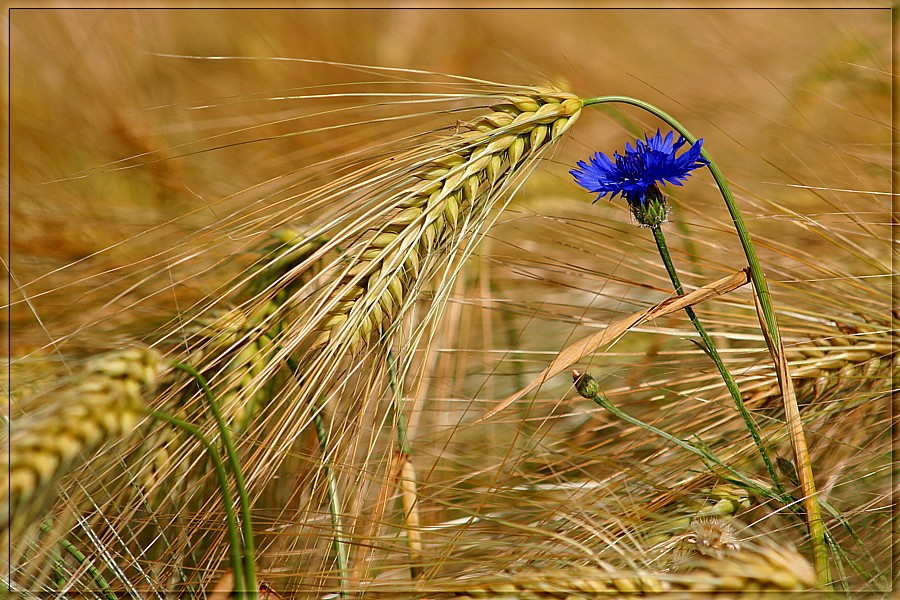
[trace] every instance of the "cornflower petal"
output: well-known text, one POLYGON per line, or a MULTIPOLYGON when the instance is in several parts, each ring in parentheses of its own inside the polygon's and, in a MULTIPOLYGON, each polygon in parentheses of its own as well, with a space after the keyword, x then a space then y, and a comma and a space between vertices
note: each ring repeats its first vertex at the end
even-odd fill
POLYGON ((643 139, 635 140, 634 145, 626 143, 624 155, 616 151, 612 158, 598 151, 587 162, 581 161, 577 163, 577 168, 570 171, 578 184, 590 192, 598 194, 596 201, 610 193, 611 200, 620 194, 631 204, 641 204, 645 202, 648 192, 660 184, 682 185, 691 171, 708 165, 708 161, 701 156, 703 139, 699 139, 680 155, 676 154, 688 141, 680 134, 676 141, 672 130, 664 136, 658 129, 654 136, 645 135, 643 139))

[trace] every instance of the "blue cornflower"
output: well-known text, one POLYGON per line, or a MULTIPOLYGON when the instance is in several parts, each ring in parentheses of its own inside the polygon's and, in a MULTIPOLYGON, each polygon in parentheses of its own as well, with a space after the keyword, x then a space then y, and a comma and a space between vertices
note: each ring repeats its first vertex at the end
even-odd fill
POLYGON ((615 151, 613 159, 600 152, 595 153, 588 162, 578 161, 577 168, 570 171, 579 185, 588 191, 599 194, 595 202, 611 192, 611 199, 621 194, 627 201, 640 224, 649 226, 664 221, 667 210, 664 198, 657 184, 671 183, 680 186, 692 171, 710 164, 701 155, 702 139, 698 140, 679 156, 675 154, 687 141, 682 135, 673 143, 673 132, 669 132, 664 139, 659 129, 653 137, 645 136, 645 140, 637 139, 634 147, 627 143, 624 156, 615 151), (653 216, 646 215, 648 200, 658 205, 652 210, 653 216))

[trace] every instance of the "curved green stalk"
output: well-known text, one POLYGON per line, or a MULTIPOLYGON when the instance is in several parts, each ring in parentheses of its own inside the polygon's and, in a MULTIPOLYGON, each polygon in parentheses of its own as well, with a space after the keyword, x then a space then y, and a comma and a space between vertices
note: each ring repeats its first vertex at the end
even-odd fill
MULTIPOLYGON (((117 600, 117 596, 112 591, 108 583, 100 572, 92 562, 75 546, 65 538, 58 539, 58 545, 69 554, 80 564, 84 567, 86 571, 91 577, 106 600, 117 600)), ((51 524, 49 520, 45 520, 39 525, 40 530, 45 533, 50 530, 51 524)))
MULTIPOLYGON (((219 455, 211 441, 195 426, 187 422, 159 411, 148 409, 147 414, 158 420, 166 422, 185 431, 199 440, 207 450, 214 465, 223 499, 223 503, 226 515, 226 525, 230 542, 230 560, 235 579, 235 587, 239 590, 243 588, 244 576, 240 550, 242 543, 233 508, 232 496, 229 488, 226 471, 219 455)), ((109 600, 115 600, 116 596, 111 590, 108 584, 99 571, 73 544, 63 537, 58 543, 60 547, 65 550, 81 564, 85 566, 88 573, 94 580, 98 587, 109 600)), ((49 532, 51 525, 48 520, 41 523, 40 528, 42 532, 49 532)))
MULTIPOLYGON (((58 550, 53 553, 53 565, 51 571, 51 575, 56 596, 60 600, 68 600, 67 596, 58 591, 66 584, 67 579, 63 572, 63 560, 58 550)), ((39 530, 45 534, 51 530, 52 526, 52 520, 49 517, 39 524, 39 530)), ((0 587, 0 598, 6 598, 8 593, 11 591, 8 587, 6 588, 0 587)))
MULTIPOLYGON (((822 519, 805 436, 796 400, 788 372, 778 367, 784 351, 770 294, 760 262, 742 216, 723 174, 707 150, 703 148, 700 154, 709 161, 708 167, 724 199, 748 262, 751 278, 758 300, 762 326, 767 345, 775 363, 778 381, 785 403, 786 418, 800 478, 814 563, 819 582, 825 586, 830 585, 831 578, 825 539, 825 528, 822 519)), ((626 96, 603 96, 583 99, 584 106, 620 103, 638 107, 660 118, 692 144, 698 140, 688 130, 669 114, 649 103, 626 96)))
MULTIPOLYGON (((784 508, 796 515, 802 520, 804 511, 796 500, 785 492, 774 491, 751 479, 723 463, 701 439, 696 445, 675 437, 670 434, 628 414, 617 407, 603 394, 595 380, 588 374, 578 371, 572 371, 576 389, 581 396, 594 402, 617 417, 631 424, 651 432, 700 457, 709 468, 718 467, 723 471, 715 474, 734 483, 738 483, 747 489, 762 497, 773 499, 782 504, 784 508)), ((830 544, 834 544, 833 537, 826 531, 826 541, 830 544)))
POLYGON ((578 371, 572 371, 576 389, 581 396, 594 402, 617 417, 631 424, 646 430, 698 456, 706 462, 712 463, 721 468, 737 481, 763 496, 775 498, 781 501, 786 500, 779 494, 775 494, 725 464, 704 445, 696 445, 677 438, 668 433, 624 412, 613 404, 600 390, 598 384, 589 374, 578 371))
POLYGON ((172 367, 190 375, 195 379, 202 389, 217 423, 230 466, 234 476, 241 509, 241 528, 243 536, 244 573, 245 581, 245 590, 255 597, 259 591, 255 573, 255 554, 249 497, 247 493, 240 462, 226 422, 222 416, 217 403, 206 380, 199 371, 188 365, 181 363, 173 362, 172 367))
MULTIPOLYGON (((703 341, 702 349, 713 360, 733 399, 757 447, 771 478, 775 485, 778 492, 783 494, 785 490, 780 480, 763 443, 758 429, 744 403, 739 389, 736 382, 725 364, 708 334, 692 307, 686 307, 685 312, 703 341)), ((677 294, 684 295, 684 291, 670 255, 664 235, 659 224, 649 227, 653 233, 659 252, 677 294)))
POLYGON ((196 438, 204 445, 214 465, 223 499, 226 516, 226 523, 230 544, 230 559, 235 581, 235 590, 245 590, 244 572, 240 550, 243 545, 233 507, 233 501, 229 486, 226 470, 217 450, 210 440, 194 425, 162 412, 149 409, 148 414, 157 419, 168 423, 183 430, 196 438))
MULTIPOLYGON (((710 162, 708 166, 725 201, 747 259, 751 274, 751 279, 758 294, 765 318, 776 344, 781 342, 770 294, 761 265, 744 221, 724 176, 707 150, 703 148, 700 154, 710 162)), ((602 96, 582 100, 585 107, 605 103, 620 103, 629 104, 643 109, 660 118, 668 124, 691 144, 695 143, 698 139, 669 114, 646 102, 626 96, 602 96)))

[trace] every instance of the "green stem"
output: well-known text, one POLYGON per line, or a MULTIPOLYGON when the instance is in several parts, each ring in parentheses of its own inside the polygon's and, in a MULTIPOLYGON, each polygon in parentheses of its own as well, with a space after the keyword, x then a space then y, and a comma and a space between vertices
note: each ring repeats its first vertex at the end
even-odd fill
MULTIPOLYGON (((730 393, 756 445, 768 471, 779 493, 783 494, 785 490, 780 480, 763 443, 758 429, 752 417, 744 404, 741 394, 736 382, 724 363, 713 342, 692 307, 686 307, 685 312, 703 341, 703 350, 714 362, 730 393)), ((660 255, 676 292, 680 296, 685 294, 673 262, 663 233, 660 225, 652 225, 651 229, 660 255)))
MULTIPOLYGON (((98 587, 104 597, 108 600, 117 600, 117 596, 112 591, 108 583, 97 568, 94 565, 80 550, 65 538, 61 538, 58 542, 58 545, 75 559, 78 563, 82 565, 98 587)), ((51 527, 49 520, 45 520, 39 526, 42 532, 47 533, 51 527)))
MULTIPOLYGON (((333 545, 337 565, 341 580, 340 598, 350 598, 349 571, 349 556, 348 545, 344 533, 341 517, 341 502, 336 479, 330 465, 328 442, 328 434, 322 416, 324 406, 316 405, 313 420, 321 453, 323 457, 323 469, 326 481, 330 516, 334 532, 333 545)), ((286 357, 285 361, 294 376, 299 380, 299 366, 291 357, 286 357)))
POLYGON ((253 597, 258 596, 258 586, 255 571, 255 554, 249 497, 247 493, 240 462, 232 439, 225 421, 206 380, 200 372, 188 365, 181 363, 173 362, 172 367, 191 375, 201 387, 208 402, 217 424, 235 480, 238 495, 240 500, 243 540, 245 590, 253 597))
POLYGON ((726 479, 739 483, 747 489, 765 498, 770 498, 780 503, 790 511, 802 519, 803 510, 797 505, 797 501, 786 493, 774 492, 770 489, 743 475, 725 464, 701 441, 700 446, 691 444, 669 434, 622 411, 610 402, 600 390, 595 380, 588 374, 578 371, 574 371, 575 387, 581 396, 594 402, 617 417, 631 424, 651 432, 700 457, 708 467, 710 463, 724 471, 727 475, 726 479))
MULTIPOLYGON (((716 182, 725 201, 750 267, 751 279, 759 296, 764 315, 775 342, 781 342, 770 295, 763 271, 745 223, 723 174, 705 147, 700 154, 709 161, 708 167, 716 182)), ((694 136, 672 116, 651 104, 637 99, 625 96, 603 96, 583 100, 584 107, 606 103, 621 103, 633 105, 649 112, 667 123, 690 143, 694 143, 699 139, 694 136)))
POLYGON ((327 486, 327 492, 329 500, 329 507, 334 534, 333 544, 338 568, 341 575, 341 585, 340 598, 350 598, 348 575, 348 567, 349 561, 346 541, 344 535, 342 522, 340 517, 341 505, 336 479, 330 467, 328 443, 328 435, 322 416, 322 407, 317 406, 313 421, 323 459, 323 468, 327 486))
POLYGON ((413 530, 413 526, 416 521, 410 519, 413 510, 417 510, 414 499, 407 511, 407 496, 403 486, 403 481, 409 481, 409 485, 416 486, 416 482, 412 479, 407 480, 404 473, 405 461, 411 461, 410 448, 406 418, 402 406, 402 399, 400 395, 394 358, 392 353, 388 351, 387 360, 389 379, 392 395, 391 405, 395 420, 397 431, 397 442, 400 454, 400 469, 399 474, 401 489, 401 502, 403 506, 404 519, 407 530, 407 542, 410 560, 410 577, 414 580, 418 579, 421 573, 418 563, 417 532, 413 530))
POLYGON ((681 440, 664 431, 638 419, 624 412, 611 403, 601 391, 595 381, 590 375, 574 370, 575 386, 581 396, 594 402, 617 417, 631 424, 651 432, 696 455, 706 461, 710 461, 727 472, 732 477, 740 481, 744 485, 768 497, 772 497, 771 491, 766 490, 725 464, 709 450, 681 440))
MULTIPOLYGON (((801 481, 814 564, 819 582, 826 587, 830 585, 831 578, 825 539, 825 528, 822 519, 805 436, 795 396, 791 391, 792 385, 789 374, 776 367, 778 382, 784 398, 787 423, 801 481)), ((783 347, 770 294, 762 268, 743 218, 723 174, 707 150, 703 148, 700 154, 709 161, 708 167, 722 195, 732 219, 749 266, 751 278, 759 303, 764 328, 768 334, 764 337, 774 361, 783 356, 783 347)), ((691 144, 698 140, 673 117, 650 103, 626 96, 603 96, 583 99, 584 106, 620 103, 638 107, 656 116, 668 124, 691 144)))
POLYGON ((200 441, 207 450, 210 458, 213 462, 223 499, 224 508, 226 513, 226 524, 230 541, 231 565, 235 580, 235 589, 240 591, 245 589, 244 573, 240 549, 243 545, 233 507, 233 500, 230 490, 226 470, 217 450, 211 441, 194 425, 162 412, 154 410, 148 410, 148 414, 157 419, 168 423, 183 430, 200 441))
POLYGON ((410 448, 407 430, 407 422, 401 406, 402 401, 398 392, 395 362, 391 353, 388 353, 387 358, 388 371, 392 393, 392 398, 391 405, 394 412, 397 429, 397 436, 399 451, 407 457, 410 453, 410 448))
MULTIPOLYGON (((52 554, 53 566, 51 572, 54 587, 54 591, 58 600, 68 600, 68 597, 64 594, 58 592, 65 585, 67 578, 63 572, 63 560, 61 555, 57 550, 52 554)), ((52 529, 52 520, 49 517, 39 524, 39 528, 42 533, 46 534, 52 529)), ((0 588, 0 598, 7 598, 4 592, 8 593, 12 590, 9 587, 5 588, 0 588)))
POLYGON ((588 398, 617 417, 627 422, 642 428, 655 434, 700 457, 706 460, 711 458, 707 453, 693 445, 671 435, 620 410, 614 405, 604 396, 598 393, 588 398))

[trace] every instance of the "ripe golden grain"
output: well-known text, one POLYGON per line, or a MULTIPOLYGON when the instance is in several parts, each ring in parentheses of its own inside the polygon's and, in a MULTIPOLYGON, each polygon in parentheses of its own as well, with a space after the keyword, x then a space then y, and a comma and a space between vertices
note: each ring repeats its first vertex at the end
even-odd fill
POLYGON ((143 395, 152 388, 161 370, 159 355, 154 350, 132 349, 100 357, 91 362, 78 382, 52 399, 54 412, 36 421, 11 424, 10 452, 0 457, 0 531, 12 539, 42 513, 57 480, 108 442, 126 435, 134 428, 143 411, 143 395))
POLYGON ((689 570, 678 574, 656 573, 618 573, 612 570, 585 567, 517 574, 507 574, 467 583, 465 592, 458 593, 457 598, 492 600, 565 599, 604 597, 631 597, 635 595, 659 595, 666 598, 679 597, 694 597, 694 593, 704 593, 703 597, 751 597, 746 595, 810 590, 816 587, 815 574, 806 560, 795 551, 771 546, 764 546, 730 553, 720 558, 708 558, 695 563, 689 570))
MULTIPOLYGON (((804 403, 812 402, 837 389, 847 392, 854 389, 861 389, 868 383, 889 377, 897 362, 897 337, 888 324, 884 324, 882 328, 871 327, 866 330, 848 328, 805 344, 794 346, 786 351, 799 400, 804 403)), ((780 405, 780 391, 771 375, 770 379, 748 384, 745 388, 745 402, 752 407, 767 407, 780 405)))
POLYGON ((552 87, 536 87, 521 95, 504 97, 491 113, 459 126, 459 130, 436 143, 437 155, 422 163, 412 175, 412 185, 393 196, 382 223, 371 227, 363 240, 350 249, 348 262, 329 294, 327 312, 321 316, 317 328, 320 332, 313 346, 318 347, 331 343, 345 344, 352 350, 382 331, 397 315, 424 269, 452 245, 452 241, 466 236, 499 196, 510 191, 508 185, 528 160, 560 138, 581 114, 582 102, 577 96, 552 87))

